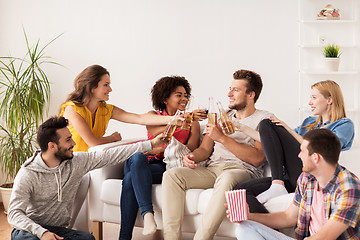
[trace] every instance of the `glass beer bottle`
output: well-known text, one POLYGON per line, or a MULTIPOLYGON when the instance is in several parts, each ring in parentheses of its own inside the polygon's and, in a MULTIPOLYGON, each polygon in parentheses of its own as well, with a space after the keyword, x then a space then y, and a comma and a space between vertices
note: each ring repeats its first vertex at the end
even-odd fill
POLYGON ((212 124, 217 125, 217 115, 214 103, 213 97, 209 97, 209 101, 208 114, 208 123, 212 124))
POLYGON ((182 112, 179 110, 177 110, 175 114, 171 120, 167 125, 165 130, 164 133, 165 136, 161 139, 164 143, 168 144, 170 142, 174 132, 176 130, 178 121, 179 121, 179 117, 182 112))
POLYGON ((185 108, 184 118, 183 125, 182 123, 181 129, 188 131, 190 130, 192 121, 193 119, 193 113, 191 107, 192 98, 190 98, 185 108))
POLYGON ((223 105, 219 102, 217 102, 217 104, 220 114, 220 118, 221 124, 223 131, 226 135, 230 135, 234 133, 235 131, 233 123, 230 121, 229 117, 222 106, 223 105))

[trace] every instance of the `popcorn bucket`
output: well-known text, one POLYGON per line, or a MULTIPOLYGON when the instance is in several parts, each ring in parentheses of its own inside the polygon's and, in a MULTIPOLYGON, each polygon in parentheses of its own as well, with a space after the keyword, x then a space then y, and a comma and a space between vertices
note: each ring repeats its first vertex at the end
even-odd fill
POLYGON ((247 220, 247 216, 246 197, 246 190, 244 189, 238 189, 240 190, 226 191, 225 193, 226 201, 227 201, 230 218, 231 223, 232 222, 237 222, 247 220))

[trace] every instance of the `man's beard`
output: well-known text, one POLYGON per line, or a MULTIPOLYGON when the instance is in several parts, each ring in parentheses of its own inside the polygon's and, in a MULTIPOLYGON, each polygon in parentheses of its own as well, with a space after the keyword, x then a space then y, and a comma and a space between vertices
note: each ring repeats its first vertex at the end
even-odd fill
POLYGON ((235 110, 240 111, 246 108, 247 107, 247 103, 246 101, 242 101, 244 102, 231 106, 229 106, 230 109, 234 109, 235 110))
POLYGON ((59 147, 58 151, 55 153, 55 157, 61 161, 62 162, 66 160, 69 160, 73 158, 73 154, 72 153, 70 157, 68 154, 67 156, 66 151, 68 151, 69 149, 66 150, 66 149, 59 147))

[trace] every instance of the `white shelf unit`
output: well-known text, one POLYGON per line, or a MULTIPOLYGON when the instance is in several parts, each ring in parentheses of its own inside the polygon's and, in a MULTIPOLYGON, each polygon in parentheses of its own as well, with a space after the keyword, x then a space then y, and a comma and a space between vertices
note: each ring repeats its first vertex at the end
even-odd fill
POLYGON ((298 18, 299 40, 298 44, 299 54, 299 75, 298 79, 299 101, 299 121, 312 114, 308 105, 310 90, 310 86, 319 81, 330 79, 335 81, 340 85, 345 99, 346 109, 348 117, 352 119, 355 125, 355 138, 354 145, 360 146, 360 129, 360 93, 359 85, 360 77, 360 26, 359 22, 360 10, 360 5, 359 0, 298 0, 298 18), (324 59, 322 52, 323 47, 329 43, 339 45, 342 53, 340 62, 339 71, 335 72, 328 71, 325 66, 324 59), (328 4, 332 4, 335 8, 339 9, 340 16, 340 20, 317 20, 316 14, 328 4))

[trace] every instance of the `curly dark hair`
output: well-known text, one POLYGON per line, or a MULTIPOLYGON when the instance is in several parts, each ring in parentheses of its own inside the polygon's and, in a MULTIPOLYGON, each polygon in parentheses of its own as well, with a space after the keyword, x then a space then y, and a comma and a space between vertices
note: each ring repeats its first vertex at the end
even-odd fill
POLYGON ((157 110, 162 111, 166 109, 166 105, 164 102, 170 97, 171 93, 175 91, 177 87, 181 86, 184 87, 188 97, 188 99, 191 95, 191 87, 188 81, 184 77, 178 76, 165 76, 167 77, 163 77, 156 81, 155 85, 152 87, 151 94, 153 108, 157 110))
POLYGON ((247 89, 246 93, 249 93, 253 91, 255 92, 254 102, 256 103, 256 102, 260 95, 263 85, 262 80, 260 75, 252 71, 243 69, 237 71, 233 74, 233 78, 237 80, 242 79, 246 79, 247 81, 247 89))

